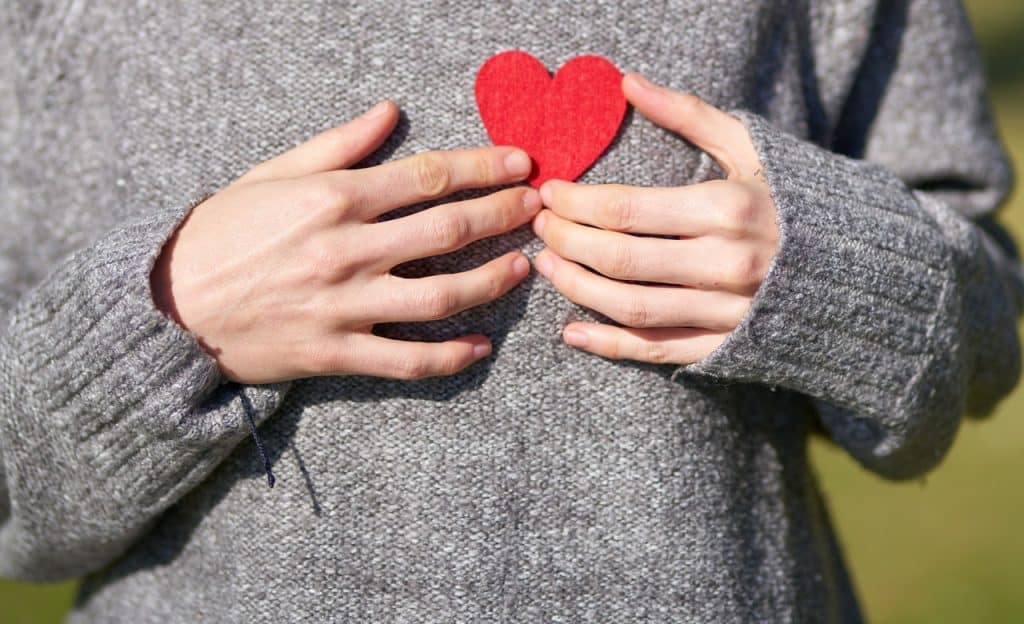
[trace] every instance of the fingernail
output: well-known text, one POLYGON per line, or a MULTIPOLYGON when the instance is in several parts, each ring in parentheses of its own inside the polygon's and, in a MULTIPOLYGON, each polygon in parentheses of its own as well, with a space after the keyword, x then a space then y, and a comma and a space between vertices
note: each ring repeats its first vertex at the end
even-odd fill
POLYGON ((365 119, 371 119, 376 118, 385 113, 388 108, 388 100, 385 100, 378 103, 372 107, 361 116, 365 119))
POLYGON ((520 277, 524 275, 528 272, 529 268, 529 261, 523 256, 518 256, 514 261, 512 267, 515 276, 520 277))
POLYGON ((537 214, 533 221, 534 232, 538 237, 542 236, 546 218, 546 214, 543 210, 537 214))
POLYGON ((473 346, 473 354, 475 358, 481 358, 487 356, 491 351, 491 347, 489 343, 480 343, 473 346))
POLYGON ((553 273, 553 262, 547 253, 542 252, 536 256, 534 263, 537 269, 543 276, 548 277, 553 273))
POLYGON ((585 333, 578 330, 568 329, 563 332, 563 336, 566 343, 572 346, 581 348, 586 347, 589 343, 589 337, 585 333))
POLYGON ((516 150, 507 155, 504 161, 507 172, 512 176, 517 177, 524 177, 529 174, 532 166, 531 160, 527 154, 520 150, 516 150))
POLYGON ((544 205, 551 206, 553 192, 551 188, 552 182, 549 181, 544 183, 539 190, 540 197, 544 205))

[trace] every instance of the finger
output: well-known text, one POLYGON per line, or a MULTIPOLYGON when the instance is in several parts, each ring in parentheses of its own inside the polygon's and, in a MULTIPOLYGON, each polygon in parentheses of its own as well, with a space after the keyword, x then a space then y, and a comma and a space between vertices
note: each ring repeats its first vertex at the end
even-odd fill
POLYGON ((732 216, 727 209, 734 206, 749 206, 753 201, 746 187, 731 181, 717 180, 686 186, 671 188, 650 188, 614 184, 598 185, 577 184, 560 180, 550 180, 540 187, 540 195, 544 205, 563 218, 612 231, 645 234, 665 234, 690 237, 716 233, 731 233, 734 222, 723 217, 732 216))
POLYGON ((605 324, 576 322, 568 325, 563 329, 563 339, 571 346, 611 359, 624 359, 659 364, 688 364, 700 361, 712 353, 725 339, 728 333, 689 328, 661 328, 641 329, 613 327, 605 324))
POLYGON ((458 150, 425 152, 399 160, 364 169, 328 173, 344 191, 356 213, 368 219, 400 207, 446 196, 459 190, 507 184, 523 180, 530 172, 532 164, 528 155, 522 149, 511 147, 488 147, 458 150))
POLYGON ((709 290, 723 290, 743 295, 752 295, 763 280, 772 258, 759 251, 760 247, 751 241, 731 240, 719 237, 700 237, 689 239, 670 239, 641 237, 584 226, 564 219, 543 208, 534 219, 534 231, 553 251, 563 258, 583 264, 613 279, 673 284, 709 290))
POLYGON ((479 239, 508 232, 530 221, 540 209, 540 199, 536 189, 519 187, 496 192, 485 197, 437 206, 405 217, 372 224, 371 228, 380 245, 381 269, 386 271, 399 264, 412 260, 451 252, 479 239))
POLYGON ((745 127, 738 119, 705 102, 693 94, 683 93, 652 83, 637 73, 631 72, 624 76, 622 86, 626 98, 639 112, 657 124, 679 134, 710 155, 721 165, 728 175, 741 174, 751 175, 759 168, 757 156, 745 127))
POLYGON ((426 321, 442 319, 501 297, 524 279, 529 271, 529 262, 521 252, 513 251, 469 271, 418 278, 403 278, 389 274, 378 280, 369 293, 369 299, 375 302, 360 314, 366 318, 355 319, 357 323, 373 324, 385 322, 403 322, 426 321))
POLYGON ((365 333, 347 335, 344 339, 333 343, 327 342, 312 359, 310 375, 358 374, 397 379, 412 380, 435 376, 452 375, 490 354, 491 348, 489 340, 484 336, 476 334, 436 343, 395 340, 365 333))
POLYGON ((729 331, 737 326, 749 306, 750 298, 726 292, 699 290, 676 286, 639 285, 613 280, 591 272, 574 262, 561 258, 549 249, 544 249, 535 257, 535 265, 540 273, 552 283, 555 288, 573 302, 594 310, 626 326, 637 328, 668 327, 696 327, 720 331, 729 331))
POLYGON ((360 116, 343 125, 332 128, 320 133, 303 143, 256 166, 234 183, 243 183, 290 178, 351 167, 376 150, 388 137, 398 121, 398 108, 392 101, 386 100, 379 103, 360 116))

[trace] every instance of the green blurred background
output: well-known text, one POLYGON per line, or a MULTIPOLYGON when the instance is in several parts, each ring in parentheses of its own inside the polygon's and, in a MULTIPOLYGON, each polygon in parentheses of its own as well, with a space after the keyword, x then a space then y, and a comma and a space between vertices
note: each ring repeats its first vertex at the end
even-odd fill
MULTIPOLYGON (((965 424, 952 451, 944 463, 921 482, 890 483, 866 473, 835 448, 818 440, 812 450, 868 619, 876 624, 952 622, 1024 622, 1024 493, 1019 482, 1024 478, 1024 383, 990 420, 965 424)), ((991 94, 1003 139, 1009 147, 1022 180, 1001 217, 1024 248, 1024 60, 1024 0, 968 0, 967 4, 984 50, 991 94)), ((30 585, 0 581, 0 624, 42 624, 58 622, 71 603, 74 584, 30 585)))

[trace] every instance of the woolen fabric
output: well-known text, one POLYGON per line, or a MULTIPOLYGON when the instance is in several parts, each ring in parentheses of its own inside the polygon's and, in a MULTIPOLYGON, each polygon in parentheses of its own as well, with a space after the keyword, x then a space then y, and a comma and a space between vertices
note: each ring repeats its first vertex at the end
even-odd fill
MULTIPOLYGON (((670 0, 666 2, 444 2, 19 0, 0 4, 0 140, 0 575, 24 579, 86 577, 69 622, 859 622, 857 600, 807 451, 808 439, 820 428, 868 469, 894 479, 917 478, 941 462, 967 413, 984 416, 1016 384, 1021 366, 1016 323, 1024 291, 1013 245, 991 218, 1010 188, 1011 172, 992 124, 975 42, 961 6, 953 0, 670 0), (493 356, 458 375, 414 381, 332 375, 259 386, 229 382, 192 335, 155 308, 147 276, 163 245, 197 199, 222 187, 254 165, 390 96, 405 112, 400 128, 367 165, 424 151, 489 144, 472 95, 476 72, 487 58, 507 49, 524 49, 553 71, 575 56, 593 53, 736 114, 749 129, 777 207, 781 247, 747 314, 721 347, 701 362, 683 367, 608 360, 564 345, 559 332, 568 320, 604 318, 569 301, 535 275, 498 300, 438 322, 380 325, 381 335, 431 341, 482 331, 494 340, 493 356), (278 481, 269 489, 245 421, 256 421, 278 481)), ((630 111, 614 144, 580 180, 677 187, 719 177, 720 168, 686 141, 630 111)), ((527 226, 446 255, 402 265, 395 273, 412 276, 467 270, 514 248, 532 257, 543 247, 527 226)))

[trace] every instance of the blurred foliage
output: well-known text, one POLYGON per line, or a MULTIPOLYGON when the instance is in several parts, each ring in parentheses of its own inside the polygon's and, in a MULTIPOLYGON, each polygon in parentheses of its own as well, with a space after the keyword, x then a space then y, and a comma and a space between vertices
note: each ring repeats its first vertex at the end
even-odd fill
MULTIPOLYGON (((870 621, 879 624, 909 624, 943 622, 1024 622, 1024 541, 1019 524, 1024 518, 1024 497, 1017 479, 1024 474, 1024 384, 987 421, 966 422, 953 449, 942 465, 919 482, 890 483, 865 472, 829 443, 815 441, 811 453, 828 497, 858 590, 870 621)), ((982 44, 993 101, 1000 129, 1019 172, 1024 159, 1024 0, 967 0, 967 5, 982 44)), ((56 624, 71 603, 74 584, 36 585, 0 581, 0 624, 56 624)), ((1000 218, 1024 247, 1024 193, 1019 185, 1000 218)))

